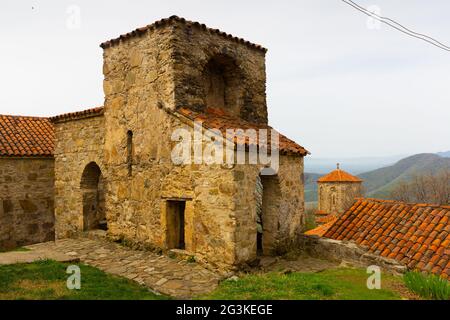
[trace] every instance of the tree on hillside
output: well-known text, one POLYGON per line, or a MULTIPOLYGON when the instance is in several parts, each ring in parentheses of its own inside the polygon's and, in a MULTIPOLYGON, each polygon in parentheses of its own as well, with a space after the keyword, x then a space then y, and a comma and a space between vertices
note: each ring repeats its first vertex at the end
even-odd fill
POLYGON ((415 175, 410 179, 399 183, 391 192, 391 198, 404 202, 419 203, 425 203, 445 205, 450 204, 450 169, 445 169, 434 174, 431 173, 427 174, 419 174, 415 175))

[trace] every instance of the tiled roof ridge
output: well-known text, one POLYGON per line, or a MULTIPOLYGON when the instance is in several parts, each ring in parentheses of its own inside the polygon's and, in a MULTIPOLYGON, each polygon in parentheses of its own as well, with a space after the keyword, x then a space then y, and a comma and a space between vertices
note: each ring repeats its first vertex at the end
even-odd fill
POLYGON ((444 208, 449 209, 450 205, 437 204, 417 203, 406 202, 398 200, 379 199, 377 198, 365 198, 359 197, 361 198, 356 198, 357 201, 363 201, 375 203, 379 203, 396 204, 407 205, 413 207, 425 207, 440 208, 444 208))
POLYGON ((75 120, 83 119, 98 116, 103 115, 104 111, 104 106, 99 106, 101 107, 97 107, 74 112, 67 113, 55 116, 49 118, 51 122, 56 123, 75 120))
POLYGON ((202 29, 219 35, 225 37, 234 41, 245 45, 248 47, 259 50, 265 53, 267 52, 267 49, 257 44, 252 43, 242 38, 236 37, 232 35, 217 29, 207 27, 206 25, 198 22, 186 20, 185 18, 180 17, 173 15, 168 18, 158 20, 153 23, 143 27, 134 30, 125 34, 123 34, 118 37, 102 43, 99 45, 104 49, 113 46, 124 40, 137 36, 145 34, 147 31, 156 29, 174 22, 179 22, 189 26, 197 27, 202 29))
POLYGON ((49 117, 39 116, 28 116, 18 115, 14 115, 0 114, 0 117, 5 117, 18 118, 31 119, 35 119, 39 120, 40 119, 42 120, 49 119, 49 117))

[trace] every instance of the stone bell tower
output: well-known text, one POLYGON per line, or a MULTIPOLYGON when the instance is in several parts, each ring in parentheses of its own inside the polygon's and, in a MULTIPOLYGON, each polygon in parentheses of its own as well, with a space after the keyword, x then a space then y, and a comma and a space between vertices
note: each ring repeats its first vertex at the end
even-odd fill
POLYGON ((126 34, 101 44, 104 60, 103 71, 104 75, 105 113, 105 158, 109 168, 116 167, 118 175, 127 174, 127 148, 127 133, 132 134, 134 143, 133 154, 134 161, 156 159, 163 154, 169 154, 168 145, 156 146, 150 141, 161 135, 162 128, 154 123, 158 118, 149 114, 158 115, 162 109, 175 111, 182 107, 205 113, 208 109, 221 110, 230 115, 256 124, 267 124, 265 56, 266 49, 260 46, 196 22, 192 22, 176 16, 172 16, 126 34))
MULTIPOLYGON (((237 128, 245 122, 245 127, 254 128, 267 127, 268 121, 266 94, 265 48, 199 23, 172 16, 103 43, 104 72, 104 121, 105 125, 104 148, 105 175, 108 180, 105 202, 109 235, 116 238, 129 239, 139 243, 148 243, 161 247, 172 247, 175 242, 187 250, 208 255, 214 260, 222 260, 229 264, 247 260, 256 255, 256 218, 249 214, 249 209, 235 204, 236 198, 227 193, 230 187, 222 188, 211 187, 222 180, 209 178, 221 171, 220 178, 229 179, 228 184, 234 186, 236 180, 243 175, 243 171, 234 175, 235 168, 227 169, 220 166, 174 166, 171 156, 174 144, 170 135, 178 128, 190 128, 190 120, 183 111, 209 116, 217 122, 217 117, 222 116, 218 127, 237 128), (199 169, 207 187, 215 189, 207 193, 198 185, 199 174, 192 171, 199 169), (255 223, 217 223, 230 217, 255 223), (204 194, 214 195, 222 200, 201 199, 204 194), (166 217, 173 217, 173 211, 180 215, 175 222, 166 217), (225 207, 215 208, 220 203, 231 203, 225 207), (175 235, 184 241, 170 241, 175 235), (226 242, 222 239, 235 239, 226 242)), ((265 223, 266 235, 263 241, 266 249, 275 246, 275 239, 293 238, 301 222, 302 206, 298 205, 302 196, 300 183, 298 179, 290 184, 290 192, 277 194, 276 203, 283 201, 282 195, 293 195, 296 201, 286 200, 281 214, 277 205, 265 206, 267 220, 272 218, 271 223, 265 223), (282 219, 286 224, 272 222, 284 213, 288 218, 282 219)), ((303 169, 302 157, 308 152, 285 138, 282 152, 289 153, 290 157, 283 158, 282 165, 294 168, 282 172, 298 172, 303 169)), ((253 166, 243 166, 248 177, 249 189, 254 190, 255 181, 260 169, 253 166)))
POLYGON ((139 103, 143 103, 141 94, 139 100, 136 96, 141 90, 145 90, 147 104, 159 104, 170 110, 185 106, 197 111, 203 111, 208 108, 223 109, 229 114, 254 123, 267 123, 265 56, 265 48, 196 22, 191 22, 176 16, 172 16, 109 41, 101 45, 104 50, 104 75, 105 105, 111 109, 119 104, 124 107, 122 101, 115 101, 120 96, 126 98, 128 107, 137 108, 139 103))

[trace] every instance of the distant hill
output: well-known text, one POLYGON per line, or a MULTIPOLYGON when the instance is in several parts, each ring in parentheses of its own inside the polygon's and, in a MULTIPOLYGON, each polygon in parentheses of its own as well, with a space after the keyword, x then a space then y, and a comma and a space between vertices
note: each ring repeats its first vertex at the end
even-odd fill
POLYGON ((343 169, 353 174, 357 174, 373 170, 391 165, 404 158, 410 155, 396 155, 398 156, 376 157, 367 157, 345 158, 338 157, 334 158, 325 158, 305 157, 305 172, 320 174, 324 174, 328 173, 336 168, 336 163, 338 162, 342 164, 343 169))
MULTIPOLYGON (((445 168, 450 168, 450 152, 445 152, 438 154, 418 154, 402 159, 394 164, 364 173, 357 175, 364 180, 364 185, 367 197, 384 199, 388 199, 392 189, 401 181, 409 179, 415 174, 434 173, 445 168), (449 154, 449 157, 445 157, 445 154, 449 154), (444 153, 444 157, 439 155, 444 153)), ((312 173, 305 173, 305 202, 317 201, 317 179, 324 174, 312 173)), ((350 173, 355 174, 352 170, 348 170, 350 173)))
POLYGON ((447 152, 440 152, 436 154, 442 157, 450 158, 450 151, 445 151, 447 152))
POLYGON ((306 173, 304 174, 305 180, 305 200, 306 202, 310 202, 317 201, 318 198, 317 193, 317 180, 324 174, 310 173, 306 173))
POLYGON ((387 199, 392 189, 398 182, 406 180, 410 178, 415 174, 435 173, 445 168, 450 168, 450 158, 445 158, 435 154, 418 154, 399 161, 394 165, 364 173, 358 176, 363 179, 366 192, 366 196, 376 198, 387 199))

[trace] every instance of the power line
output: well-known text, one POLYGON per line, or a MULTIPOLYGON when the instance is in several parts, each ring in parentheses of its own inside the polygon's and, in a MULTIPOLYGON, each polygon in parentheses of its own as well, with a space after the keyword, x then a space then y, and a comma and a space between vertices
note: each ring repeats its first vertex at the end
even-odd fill
POLYGON ((409 29, 397 22, 392 19, 385 17, 380 16, 360 6, 354 2, 350 0, 340 0, 347 4, 378 21, 379 21, 393 28, 397 29, 397 30, 410 36, 427 42, 439 48, 450 52, 450 47, 427 35, 415 32, 409 29))

